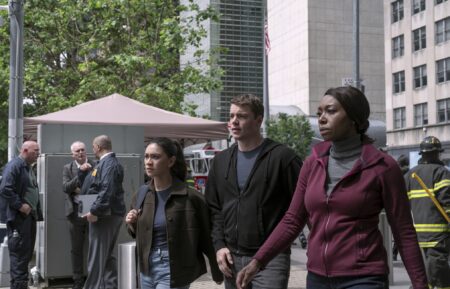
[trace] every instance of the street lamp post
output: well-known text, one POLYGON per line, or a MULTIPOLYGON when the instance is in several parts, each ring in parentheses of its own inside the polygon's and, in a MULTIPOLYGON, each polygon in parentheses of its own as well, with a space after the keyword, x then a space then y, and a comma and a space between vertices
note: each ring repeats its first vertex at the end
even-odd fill
POLYGON ((9 11, 10 27, 10 70, 9 103, 8 134, 8 161, 18 155, 23 139, 23 74, 24 69, 23 60, 23 42, 24 0, 10 0, 8 6, 0 6, 0 10, 5 10, 9 11))
POLYGON ((353 47, 352 51, 353 65, 353 76, 354 86, 359 89, 361 89, 360 75, 359 56, 359 0, 353 0, 353 26, 352 24, 353 31, 352 36, 353 47))

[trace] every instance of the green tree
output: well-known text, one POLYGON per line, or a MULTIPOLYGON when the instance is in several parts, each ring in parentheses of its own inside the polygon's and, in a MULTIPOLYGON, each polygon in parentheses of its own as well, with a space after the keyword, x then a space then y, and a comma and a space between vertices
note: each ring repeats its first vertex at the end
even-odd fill
POLYGON ((267 133, 268 137, 286 145, 291 148, 303 159, 308 155, 310 146, 314 133, 307 118, 302 115, 288 115, 284 113, 279 113, 276 118, 271 118, 267 123, 267 133))
MULTIPOLYGON (((200 49, 201 40, 207 35, 204 25, 206 20, 217 21, 218 13, 210 7, 202 9, 192 0, 187 1, 187 5, 181 5, 179 0, 112 0, 108 1, 94 0, 26 0, 24 9, 25 13, 24 56, 25 67, 24 84, 24 116, 40 115, 65 108, 117 92, 142 102, 175 112, 182 112, 190 104, 183 104, 184 94, 208 92, 221 89, 220 76, 222 71, 211 64, 215 51, 204 51, 200 49), (180 55, 188 49, 193 47, 195 59, 191 62, 180 68, 180 55)), ((0 27, 0 107, 2 116, 7 104, 7 91, 9 76, 9 26, 0 27)), ((1 130, 0 147, 7 134, 1 130)))

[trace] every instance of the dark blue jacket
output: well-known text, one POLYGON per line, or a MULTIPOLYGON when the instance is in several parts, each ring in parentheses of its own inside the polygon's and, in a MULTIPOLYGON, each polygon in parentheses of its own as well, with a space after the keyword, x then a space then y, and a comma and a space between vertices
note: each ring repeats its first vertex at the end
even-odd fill
MULTIPOLYGON (((16 157, 9 162, 5 167, 2 180, 0 186, 0 222, 4 223, 14 221, 19 210, 25 201, 23 200, 27 188, 30 182, 29 177, 29 170, 31 169, 23 159, 19 157, 16 157)), ((40 208, 40 204, 38 201, 38 220, 42 220, 42 213, 40 208)))
POLYGON ((93 204, 90 210, 91 214, 99 217, 104 216, 113 215, 124 216, 126 211, 124 196, 124 190, 122 184, 124 176, 123 168, 116 158, 114 153, 111 153, 100 160, 97 166, 91 171, 90 180, 85 180, 89 186, 83 185, 81 194, 99 194, 96 200, 93 204))

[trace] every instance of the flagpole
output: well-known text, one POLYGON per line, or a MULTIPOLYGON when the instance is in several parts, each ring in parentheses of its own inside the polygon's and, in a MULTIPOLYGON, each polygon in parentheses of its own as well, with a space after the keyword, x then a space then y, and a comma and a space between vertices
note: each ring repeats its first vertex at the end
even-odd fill
POLYGON ((263 136, 267 138, 267 124, 269 120, 270 116, 269 96, 268 83, 268 51, 270 48, 270 41, 268 37, 268 32, 267 9, 267 1, 264 1, 264 27, 263 32, 264 38, 263 47, 264 45, 263 53, 264 51, 263 66, 263 99, 264 111, 263 132, 263 136))

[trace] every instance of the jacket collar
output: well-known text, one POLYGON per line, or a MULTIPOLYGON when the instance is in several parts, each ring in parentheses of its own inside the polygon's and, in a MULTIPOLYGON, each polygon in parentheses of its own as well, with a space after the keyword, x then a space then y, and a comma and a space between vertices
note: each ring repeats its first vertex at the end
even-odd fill
MULTIPOLYGON (((363 145, 361 154, 360 159, 362 168, 366 168, 375 164, 383 158, 384 153, 375 148, 371 143, 365 142, 363 145)), ((322 159, 326 158, 328 159, 330 151, 331 145, 331 141, 325 141, 320 143, 319 143, 313 147, 312 154, 315 158, 322 159)))
MULTIPOLYGON (((225 178, 226 179, 228 179, 232 167, 236 167, 237 161, 237 155, 238 147, 237 143, 235 143, 230 147, 229 154, 226 173, 225 178)), ((272 140, 268 138, 265 138, 262 144, 262 147, 260 152, 255 162, 255 163, 264 156, 268 153, 269 153, 275 148, 281 145, 281 144, 272 140)), ((269 164, 267 164, 266 171, 266 175, 265 179, 267 180, 268 176, 269 166, 269 164)))
MULTIPOLYGON (((187 190, 185 182, 184 182, 179 179, 175 177, 174 176, 173 181, 171 188, 171 195, 185 195, 187 194, 187 190)), ((154 180, 151 180, 148 185, 151 191, 154 192, 155 192, 154 180)))
POLYGON ((29 166, 27 162, 24 160, 26 159, 24 159, 20 156, 18 156, 17 159, 18 159, 20 164, 23 166, 27 167, 29 166))

